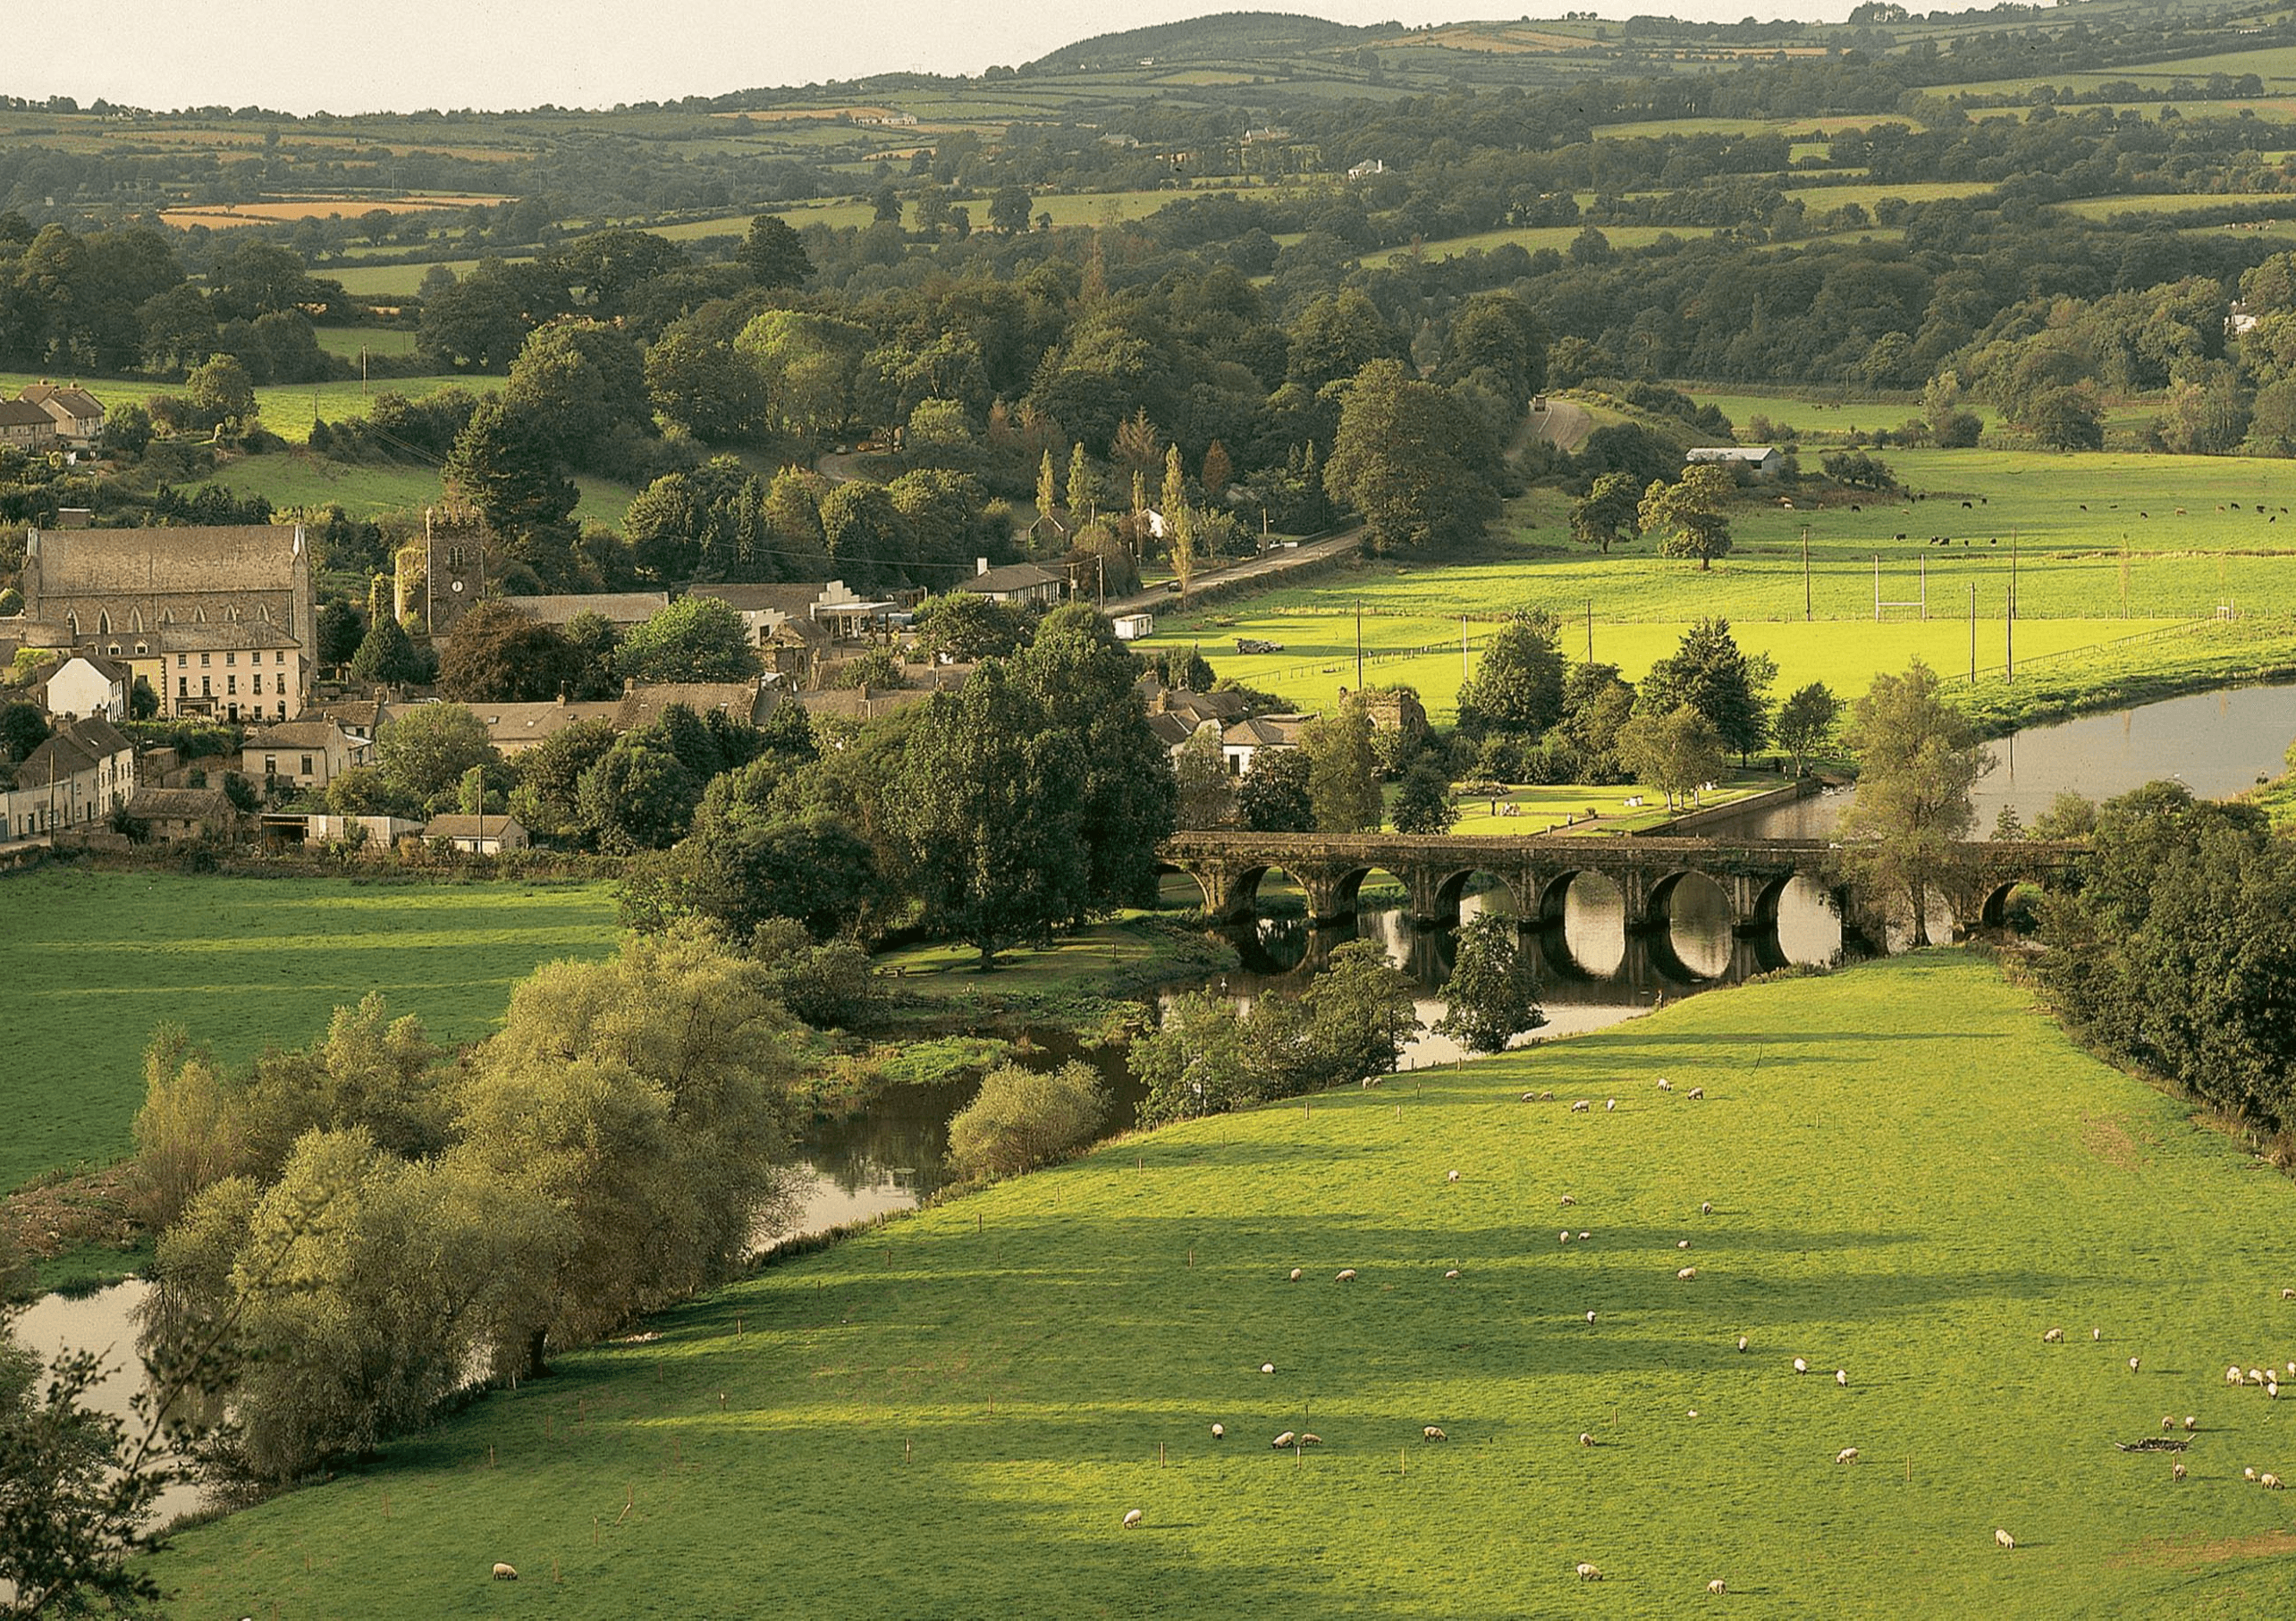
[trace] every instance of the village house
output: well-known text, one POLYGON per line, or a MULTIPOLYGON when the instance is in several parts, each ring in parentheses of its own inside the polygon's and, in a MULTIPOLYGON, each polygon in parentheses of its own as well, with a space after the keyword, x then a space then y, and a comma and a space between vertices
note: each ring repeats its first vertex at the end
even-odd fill
POLYGON ((670 604, 666 592, 623 592, 611 593, 565 594, 501 597, 502 604, 537 621, 562 630, 583 613, 596 613, 625 633, 670 604))
POLYGON ((177 624, 128 641, 119 657, 151 685, 164 716, 219 719, 236 723, 297 719, 301 713, 308 667, 303 646, 274 623, 177 624))
POLYGON ((302 719, 272 725, 249 734, 242 745, 240 769, 243 776, 264 784, 266 794, 274 794, 283 789, 323 791, 328 784, 354 767, 373 764, 374 746, 371 740, 354 737, 331 720, 302 719))
POLYGON ((1231 776, 1248 775, 1262 752, 1288 750, 1298 747, 1302 729, 1315 717, 1312 714, 1292 713, 1245 717, 1227 724, 1222 732, 1222 750, 1231 776))
POLYGON ((506 815, 446 815, 432 817, 423 829, 423 837, 431 843, 444 843, 464 853, 494 854, 528 848, 528 832, 516 819, 506 815))
POLYGON ((97 829, 136 792, 136 764, 133 744, 101 716, 68 719, 14 767, 14 788, 0 791, 0 840, 13 840, 97 829))
POLYGON ((1030 562, 1016 563, 992 568, 985 558, 976 558, 975 573, 952 588, 1007 604, 1057 604, 1065 594, 1065 578, 1030 562))
POLYGON ((649 725, 674 705, 683 705, 699 716, 715 712, 747 725, 761 725, 783 699, 781 688, 763 680, 728 683, 629 683, 622 696, 612 700, 474 704, 467 705, 479 719, 497 749, 507 756, 522 753, 583 720, 604 721, 620 735, 649 725))
POLYGON ((0 447, 13 447, 30 453, 39 453, 55 448, 59 439, 55 418, 37 405, 20 401, 0 401, 0 447))
POLYGON ((76 385, 58 385, 45 380, 19 390, 18 400, 40 409, 52 419, 59 441, 65 449, 89 452, 99 448, 106 418, 105 408, 91 393, 76 385))
POLYGON ((128 666, 100 654, 74 654, 34 678, 46 706, 52 715, 69 717, 98 716, 115 723, 127 720, 129 699, 134 677, 128 666))
POLYGON ((127 806, 130 815, 146 825, 152 839, 163 842, 181 842, 211 838, 230 839, 238 830, 241 818, 226 794, 217 788, 148 788, 139 792, 127 806))

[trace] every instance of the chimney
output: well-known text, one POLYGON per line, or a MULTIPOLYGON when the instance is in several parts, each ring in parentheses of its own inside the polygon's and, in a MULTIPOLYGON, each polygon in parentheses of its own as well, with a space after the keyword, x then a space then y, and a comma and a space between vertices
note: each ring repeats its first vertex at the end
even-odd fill
POLYGON ((976 566, 975 574, 976 578, 986 573, 989 569, 988 560, 984 557, 976 557, 976 566))

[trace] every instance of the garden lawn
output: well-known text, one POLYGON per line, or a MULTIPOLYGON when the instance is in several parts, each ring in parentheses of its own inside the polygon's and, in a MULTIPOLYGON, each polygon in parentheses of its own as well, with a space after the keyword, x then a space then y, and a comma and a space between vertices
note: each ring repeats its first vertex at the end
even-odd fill
POLYGON ((607 884, 376 884, 329 879, 253 879, 59 869, 0 880, 12 972, 0 1015, 0 1192, 51 1169, 110 1161, 131 1152, 130 1126, 145 1093, 140 1057, 156 1025, 177 1022, 228 1063, 242 1064, 267 1046, 297 1047, 322 1035, 333 1009, 380 991, 396 1013, 420 1016, 435 1040, 451 1045, 486 1036, 505 1014, 511 986, 545 960, 607 956, 619 938, 613 899, 607 884))
POLYGON ((189 1532, 150 1566, 184 1615, 397 1617, 637 1615, 1457 1617, 1690 1614, 1718 1577, 1747 1613, 1839 1617, 2270 1615, 2296 1601, 2283 1499, 2241 1482, 2241 1468, 2296 1472, 2296 1415, 2221 1372, 2281 1355, 2296 1307, 2281 1303, 2296 1190, 2169 1099, 2082 1056, 1983 959, 1932 952, 1836 975, 1713 992, 1599 1035, 1139 1137, 786 1263, 651 1324, 660 1338, 563 1356, 555 1377, 490 1397, 358 1470, 189 1532), (2183 1484, 2163 1456, 2113 1448, 2158 1434, 2162 1414, 2198 1416, 2183 1484), (1284 1430, 1322 1438, 1302 1452, 1270 1448, 1284 1430))

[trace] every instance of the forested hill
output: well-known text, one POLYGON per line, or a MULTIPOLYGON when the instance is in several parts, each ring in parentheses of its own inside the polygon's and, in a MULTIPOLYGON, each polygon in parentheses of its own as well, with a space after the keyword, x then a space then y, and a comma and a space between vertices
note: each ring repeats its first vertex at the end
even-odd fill
POLYGON ((1042 75, 1218 59, 1270 66, 1287 62, 1296 55, 1400 35, 1404 30, 1395 23, 1360 28, 1305 15, 1268 12, 1234 12, 1089 38, 1052 52, 1019 70, 1026 74, 1042 75))

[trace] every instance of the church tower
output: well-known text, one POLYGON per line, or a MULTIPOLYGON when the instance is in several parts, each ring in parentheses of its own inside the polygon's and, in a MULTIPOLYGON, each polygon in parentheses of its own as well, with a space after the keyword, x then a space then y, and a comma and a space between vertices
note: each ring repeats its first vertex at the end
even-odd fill
POLYGON ((423 601, 426 625, 433 638, 447 637, 461 614, 484 596, 487 580, 485 526, 475 511, 452 508, 426 509, 426 578, 423 601))

